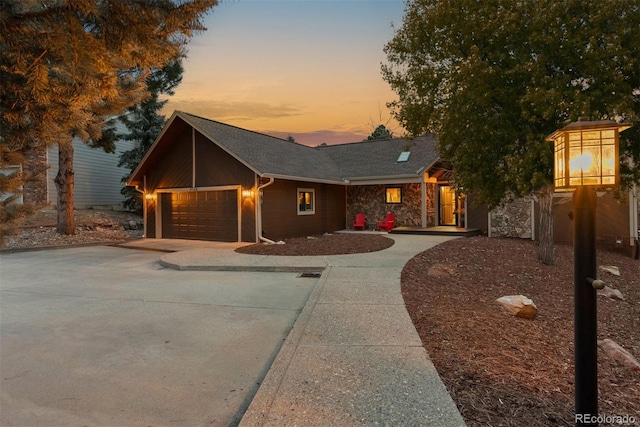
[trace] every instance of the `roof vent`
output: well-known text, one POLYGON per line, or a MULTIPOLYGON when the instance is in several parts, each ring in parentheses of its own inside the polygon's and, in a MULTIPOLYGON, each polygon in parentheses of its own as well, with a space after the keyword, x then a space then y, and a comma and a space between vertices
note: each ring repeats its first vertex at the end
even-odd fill
POLYGON ((397 163, 409 161, 408 160, 411 152, 409 151, 403 151, 405 152, 401 152, 397 160, 397 163))

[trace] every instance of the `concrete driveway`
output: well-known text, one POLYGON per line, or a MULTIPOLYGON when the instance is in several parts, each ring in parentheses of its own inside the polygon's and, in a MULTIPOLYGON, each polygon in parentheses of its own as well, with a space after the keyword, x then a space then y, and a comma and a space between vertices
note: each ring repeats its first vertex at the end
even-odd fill
POLYGON ((318 279, 297 277, 296 273, 177 271, 161 267, 157 261, 161 253, 123 248, 101 246, 8 254, 0 255, 0 426, 83 425, 97 426, 234 425, 238 423, 318 279))

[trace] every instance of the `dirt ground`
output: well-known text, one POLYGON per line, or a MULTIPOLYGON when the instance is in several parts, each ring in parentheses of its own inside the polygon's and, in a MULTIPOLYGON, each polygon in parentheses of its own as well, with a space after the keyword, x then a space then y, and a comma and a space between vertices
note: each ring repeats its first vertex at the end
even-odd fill
POLYGON ((79 209, 74 211, 76 226, 76 231, 74 235, 61 235, 56 232, 57 212, 54 207, 49 206, 38 210, 35 214, 23 220, 10 235, 6 236, 4 240, 4 247, 8 249, 15 249, 37 247, 59 246, 100 242, 110 243, 128 240, 142 237, 143 231, 142 216, 124 211, 89 209, 79 209))
MULTIPOLYGON (((402 291, 407 309, 430 357, 469 426, 574 426, 573 303, 573 248, 565 245, 556 245, 554 266, 545 266, 537 261, 535 243, 527 240, 474 237, 449 241, 419 254, 407 263, 402 272, 402 291), (532 299, 539 309, 535 320, 516 318, 496 302, 500 296, 522 294, 532 299)), ((640 261, 612 252, 598 251, 598 266, 618 266, 620 277, 599 269, 599 277, 609 286, 622 292, 624 301, 598 296, 598 340, 612 339, 640 360, 640 261)), ((76 211, 77 231, 75 236, 60 236, 55 234, 55 211, 49 210, 24 223, 21 229, 7 240, 9 248, 123 240, 142 236, 141 217, 129 213, 110 211, 76 211)), ((598 349, 599 411, 602 416, 634 417, 636 425, 640 425, 640 373, 614 360, 598 349)), ((381 235, 351 233, 288 239, 285 245, 252 245, 241 248, 238 252, 279 255, 328 255, 379 251, 392 245, 394 241, 381 235)), ((614 422, 600 425, 622 425, 614 422)))

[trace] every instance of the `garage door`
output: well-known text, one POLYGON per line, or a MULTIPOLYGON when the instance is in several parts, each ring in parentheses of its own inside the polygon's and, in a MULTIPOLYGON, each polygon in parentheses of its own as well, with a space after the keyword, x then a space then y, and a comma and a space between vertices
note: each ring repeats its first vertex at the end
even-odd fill
POLYGON ((161 193, 162 233, 163 238, 223 241, 230 242, 238 241, 238 221, 237 190, 232 190, 216 191, 161 193))

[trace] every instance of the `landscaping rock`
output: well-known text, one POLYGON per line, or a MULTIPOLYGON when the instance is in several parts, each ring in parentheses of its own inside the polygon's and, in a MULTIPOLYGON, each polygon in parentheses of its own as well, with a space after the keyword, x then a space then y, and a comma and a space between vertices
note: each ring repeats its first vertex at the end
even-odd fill
POLYGON ((635 371, 640 372, 640 363, 634 356, 621 346, 614 341, 610 339, 605 339, 598 342, 598 346, 611 358, 635 371))
POLYGON ((600 269, 610 273, 616 276, 620 276, 620 272, 618 267, 616 266, 600 266, 600 269))
POLYGON ((606 286, 602 289, 598 290, 598 294, 602 296, 610 298, 624 301, 625 299, 623 294, 619 290, 606 286))
POLYGON ((523 318, 531 320, 535 318, 537 314, 537 308, 534 302, 530 299, 522 295, 514 295, 510 296, 504 296, 495 300, 506 308, 517 317, 523 318))

